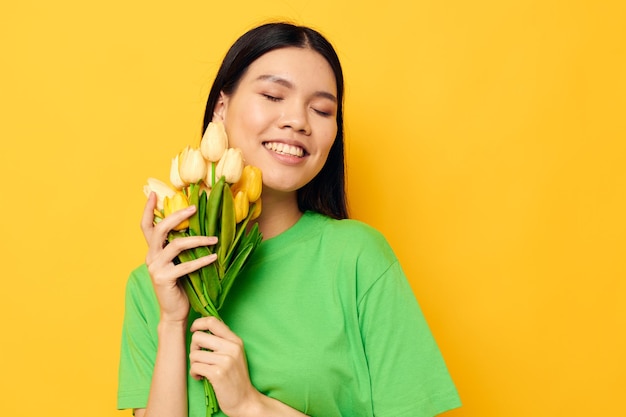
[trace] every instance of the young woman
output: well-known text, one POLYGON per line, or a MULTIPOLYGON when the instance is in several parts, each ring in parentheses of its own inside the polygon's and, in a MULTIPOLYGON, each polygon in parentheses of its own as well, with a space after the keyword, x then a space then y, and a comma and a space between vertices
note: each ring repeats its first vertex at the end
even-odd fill
POLYGON ((183 249, 216 244, 213 237, 180 238, 163 247, 168 231, 193 213, 194 207, 172 214, 154 227, 153 222, 154 195, 148 199, 141 226, 149 247, 145 265, 132 272, 128 285, 121 354, 118 408, 133 408, 137 417, 205 416, 202 378, 208 378, 214 388, 223 416, 351 416, 430 417, 459 406, 459 399, 444 363, 398 261, 383 236, 368 226, 347 218, 344 185, 343 119, 343 75, 337 55, 326 39, 312 29, 281 23, 263 25, 243 35, 230 49, 218 73, 208 99, 204 124, 216 119, 224 122, 231 147, 241 148, 247 162, 263 171, 263 210, 258 223, 264 239, 232 289, 221 313, 224 320, 195 317, 177 279, 215 260, 214 255, 177 265, 172 261, 183 249))

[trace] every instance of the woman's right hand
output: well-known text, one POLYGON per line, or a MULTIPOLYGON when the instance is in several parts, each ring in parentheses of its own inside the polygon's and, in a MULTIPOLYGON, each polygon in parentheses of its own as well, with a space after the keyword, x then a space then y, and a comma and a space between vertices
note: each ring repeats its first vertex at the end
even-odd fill
POLYGON ((156 195, 151 193, 145 206, 141 222, 141 227, 148 246, 148 251, 146 257, 146 262, 160 307, 161 313, 161 321, 181 322, 186 321, 189 311, 189 302, 185 293, 178 283, 178 279, 215 261, 217 255, 213 254, 175 265, 173 260, 184 250, 202 246, 209 246, 217 243, 217 237, 195 236, 175 239, 166 245, 168 233, 181 222, 188 218, 196 211, 196 206, 191 206, 170 215, 154 226, 154 210, 156 206, 156 195))

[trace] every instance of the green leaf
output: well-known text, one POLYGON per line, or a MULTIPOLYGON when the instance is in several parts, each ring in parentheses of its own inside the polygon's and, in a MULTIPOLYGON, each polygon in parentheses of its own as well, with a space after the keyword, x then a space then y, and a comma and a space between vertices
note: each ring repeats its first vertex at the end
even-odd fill
MULTIPOLYGON (((218 300, 219 295, 222 289, 216 265, 212 263, 200 269, 201 278, 207 299, 210 300, 214 303, 218 300)), ((206 256, 210 253, 207 247, 200 247, 195 249, 197 254, 200 256, 206 256)))
POLYGON ((225 182, 225 177, 221 177, 219 181, 215 183, 208 198, 206 212, 206 236, 218 236, 218 220, 221 213, 223 190, 225 182))
POLYGON ((216 305, 218 310, 221 308, 228 293, 245 262, 248 258, 255 248, 254 244, 250 243, 244 247, 239 252, 233 261, 230 267, 226 272, 222 280, 222 290, 220 296, 216 305))
MULTIPOLYGON (((233 243, 235 235, 236 225, 234 202, 231 190, 228 184, 226 183, 223 188, 221 218, 221 229, 218 243, 219 247, 217 251, 218 255, 218 260, 221 266, 224 270, 229 269, 226 260, 228 253, 233 243)), ((223 277, 222 273, 219 277, 223 277)))
MULTIPOLYGON (((204 294, 203 287, 203 283, 200 271, 193 271, 187 275, 188 277, 194 292, 204 307, 208 302, 208 301, 204 294)), ((197 259, 197 257, 193 250, 185 250, 178 255, 178 259, 182 262, 186 262, 197 259)))
POLYGON ((199 197, 198 206, 198 210, 199 226, 201 236, 206 236, 206 220, 207 198, 207 193, 203 190, 199 197))
POLYGON ((190 303, 190 306, 199 314, 206 317, 206 312, 204 308, 203 304, 200 300, 195 291, 188 276, 185 276, 180 279, 181 284, 183 288, 186 293, 190 303))
POLYGON ((238 224, 236 226, 237 231, 234 240, 226 257, 225 262, 228 265, 234 253, 238 250, 238 246, 244 246, 239 244, 242 237, 245 233, 247 226, 251 218, 254 213, 254 208, 255 210, 256 203, 252 203, 249 208, 248 216, 242 221, 238 224))

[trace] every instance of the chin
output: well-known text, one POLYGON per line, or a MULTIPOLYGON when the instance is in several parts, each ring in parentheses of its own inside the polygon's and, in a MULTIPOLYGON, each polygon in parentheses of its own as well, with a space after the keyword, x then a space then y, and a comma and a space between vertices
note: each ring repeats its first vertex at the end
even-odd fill
POLYGON ((290 193, 295 192, 307 184, 305 183, 293 182, 277 181, 279 182, 269 180, 264 182, 263 186, 264 190, 263 193, 267 189, 275 192, 286 193, 290 193))
POLYGON ((287 193, 290 192, 295 192, 303 187, 313 179, 311 178, 305 178, 300 175, 302 173, 287 172, 281 171, 283 172, 274 172, 273 175, 263 173, 263 184, 264 188, 270 189, 275 191, 287 193))

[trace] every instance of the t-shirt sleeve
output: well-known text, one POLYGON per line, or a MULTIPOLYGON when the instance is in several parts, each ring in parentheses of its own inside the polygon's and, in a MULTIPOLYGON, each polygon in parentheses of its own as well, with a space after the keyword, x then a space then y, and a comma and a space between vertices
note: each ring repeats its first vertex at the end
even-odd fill
MULTIPOLYGON (((131 273, 126 288, 124 321, 123 321, 118 382, 118 409, 139 408, 144 408, 147 404, 157 347, 156 332, 156 325, 153 318, 155 311, 155 302, 151 302, 155 297, 146 268, 142 266, 131 273)), ((156 313, 158 318, 158 303, 156 313)))
POLYGON ((359 302, 359 318, 366 355, 370 372, 374 415, 378 417, 430 417, 460 406, 460 400, 443 359, 409 284, 397 260, 370 286, 359 302))

